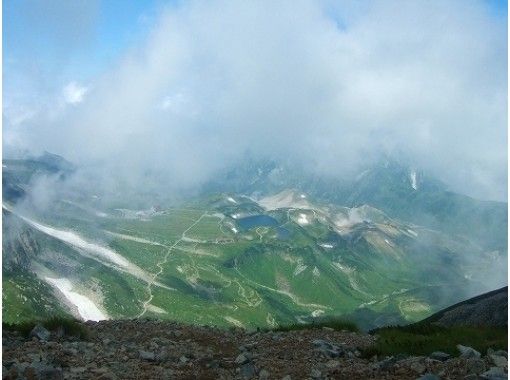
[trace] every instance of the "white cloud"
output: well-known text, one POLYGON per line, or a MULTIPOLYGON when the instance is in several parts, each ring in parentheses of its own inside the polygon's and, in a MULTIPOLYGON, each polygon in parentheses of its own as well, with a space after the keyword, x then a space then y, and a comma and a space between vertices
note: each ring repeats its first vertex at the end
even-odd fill
POLYGON ((178 113, 186 110, 187 101, 183 93, 177 93, 173 95, 168 95, 164 97, 160 104, 160 107, 162 110, 166 110, 178 113))
POLYGON ((506 136, 507 52, 506 18, 494 18, 483 1, 379 1, 327 2, 302 0, 272 2, 219 0, 208 2, 192 1, 170 7, 160 17, 144 44, 133 49, 110 70, 94 80, 94 96, 81 103, 88 89, 73 82, 69 84, 66 99, 76 106, 66 110, 60 120, 38 121, 25 139, 33 144, 64 155, 77 162, 100 161, 119 168, 105 173, 128 176, 135 184, 147 172, 157 172, 160 180, 176 185, 189 185, 205 179, 221 167, 235 160, 248 150, 257 155, 270 154, 302 161, 315 170, 330 175, 343 175, 383 151, 401 150, 408 154, 416 165, 433 172, 454 187, 485 198, 506 198, 507 156, 506 136))
POLYGON ((62 91, 63 96, 66 103, 71 104, 77 104, 82 102, 85 96, 88 91, 88 88, 80 85, 76 82, 72 81, 65 86, 62 91))

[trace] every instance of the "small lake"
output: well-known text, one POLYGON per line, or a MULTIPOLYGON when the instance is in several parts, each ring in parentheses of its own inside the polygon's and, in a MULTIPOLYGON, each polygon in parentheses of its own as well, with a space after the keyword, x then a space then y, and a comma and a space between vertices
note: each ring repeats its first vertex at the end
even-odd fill
POLYGON ((267 215, 253 215, 255 216, 250 216, 242 218, 237 220, 238 225, 243 229, 246 230, 256 227, 262 227, 260 226, 269 227, 273 227, 278 226, 278 221, 272 217, 267 215))

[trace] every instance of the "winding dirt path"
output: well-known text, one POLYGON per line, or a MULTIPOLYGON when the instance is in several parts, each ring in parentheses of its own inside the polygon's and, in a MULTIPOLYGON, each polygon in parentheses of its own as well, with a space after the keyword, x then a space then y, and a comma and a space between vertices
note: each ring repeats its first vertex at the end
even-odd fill
POLYGON ((172 250, 180 243, 185 239, 185 234, 189 231, 195 226, 206 216, 207 216, 207 212, 204 212, 198 219, 194 221, 192 225, 191 225, 184 231, 179 239, 172 245, 168 249, 163 259, 155 265, 160 269, 153 274, 150 280, 147 285, 147 289, 149 294, 149 296, 147 300, 143 302, 143 309, 141 313, 136 317, 138 318, 142 317, 147 311, 149 305, 153 298, 152 290, 152 286, 154 285, 156 281, 158 276, 163 272, 163 267, 168 261, 169 256, 172 250))

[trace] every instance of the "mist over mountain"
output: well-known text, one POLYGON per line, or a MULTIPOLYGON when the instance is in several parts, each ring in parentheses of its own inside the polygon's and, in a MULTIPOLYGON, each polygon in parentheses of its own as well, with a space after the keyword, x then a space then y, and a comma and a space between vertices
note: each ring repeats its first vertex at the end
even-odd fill
MULTIPOLYGON (((57 7, 23 4, 7 22, 5 65, 4 133, 3 146, 6 159, 21 149, 37 154, 45 150, 65 156, 107 189, 112 179, 144 192, 147 187, 160 194, 194 189, 242 159, 248 151, 258 159, 290 160, 318 176, 340 179, 359 174, 361 168, 378 164, 381 156, 403 152, 411 164, 434 175, 454 191, 485 200, 507 200, 506 94, 507 90, 507 52, 506 18, 498 14, 487 1, 379 2, 335 2, 302 0, 275 3, 211 1, 196 1, 155 5, 131 23, 134 35, 122 48, 101 45, 98 33, 102 7, 95 2, 82 2, 78 8, 57 7), (52 25, 33 21, 34 6, 43 19, 58 14, 60 21, 52 25), (32 40, 26 37, 10 42, 21 35, 19 27, 36 31, 32 40), (103 50, 118 52, 107 64, 102 61, 103 50), (59 70, 63 51, 69 52, 65 70, 59 70), (80 15, 86 15, 77 29, 71 21, 80 15), (83 56, 96 46, 100 53, 83 56), (44 52, 38 46, 49 46, 44 52)), ((121 38, 117 29, 111 38, 121 38)))

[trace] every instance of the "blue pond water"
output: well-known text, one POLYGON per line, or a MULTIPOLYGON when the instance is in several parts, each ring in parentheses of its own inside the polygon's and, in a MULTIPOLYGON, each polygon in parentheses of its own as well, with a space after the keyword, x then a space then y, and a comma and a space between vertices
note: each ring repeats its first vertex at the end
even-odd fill
POLYGON ((274 227, 278 225, 278 221, 270 216, 266 215, 255 215, 236 220, 240 227, 246 230, 256 227, 262 227, 260 226, 270 227, 274 227))

